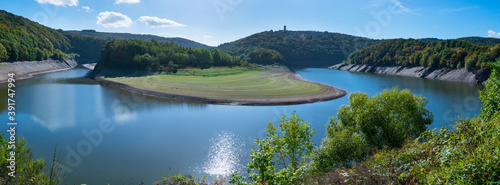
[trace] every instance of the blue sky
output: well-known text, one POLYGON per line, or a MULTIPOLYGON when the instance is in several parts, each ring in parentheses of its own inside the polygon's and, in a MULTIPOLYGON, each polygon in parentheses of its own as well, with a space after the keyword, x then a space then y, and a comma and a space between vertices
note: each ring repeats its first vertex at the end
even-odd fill
POLYGON ((318 0, 167 0, 16 0, 16 1, 0 1, 0 9, 28 18, 49 27, 66 30, 73 30, 92 29, 105 32, 121 32, 158 35, 168 37, 182 37, 213 46, 232 41, 262 31, 283 29, 283 25, 287 25, 288 30, 307 30, 336 32, 372 38, 418 38, 433 37, 446 39, 470 36, 493 37, 500 37, 500 2, 496 0, 471 0, 467 1, 453 0, 318 0))

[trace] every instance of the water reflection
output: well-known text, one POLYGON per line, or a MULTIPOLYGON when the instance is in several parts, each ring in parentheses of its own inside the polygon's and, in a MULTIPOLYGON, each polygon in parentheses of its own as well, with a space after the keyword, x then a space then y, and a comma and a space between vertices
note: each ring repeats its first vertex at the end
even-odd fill
POLYGON ((207 160, 203 164, 201 168, 203 174, 204 173, 212 176, 223 177, 228 177, 232 172, 237 171, 242 171, 243 165, 240 161, 241 156, 247 153, 244 150, 246 146, 244 142, 240 140, 237 136, 230 132, 224 131, 219 132, 216 136, 210 139, 210 145, 207 160))
POLYGON ((109 87, 102 87, 102 90, 100 90, 100 97, 108 97, 103 99, 102 99, 100 107, 106 107, 103 110, 105 115, 113 115, 114 121, 118 123, 123 123, 127 122, 132 121, 137 118, 137 114, 141 112, 147 112, 153 110, 161 109, 182 108, 186 108, 193 111, 202 111, 206 109, 207 105, 205 104, 162 99, 128 92, 123 90, 109 87))

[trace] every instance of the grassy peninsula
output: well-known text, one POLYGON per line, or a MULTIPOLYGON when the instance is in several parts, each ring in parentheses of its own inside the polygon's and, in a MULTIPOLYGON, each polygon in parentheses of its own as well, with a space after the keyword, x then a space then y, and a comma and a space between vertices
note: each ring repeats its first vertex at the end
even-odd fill
POLYGON ((331 87, 316 83, 305 81, 285 67, 263 67, 256 69, 249 69, 241 67, 237 67, 231 68, 221 67, 213 69, 192 69, 184 70, 175 75, 155 75, 136 77, 101 77, 98 81, 107 85, 142 94, 164 98, 207 103, 245 105, 268 105, 309 103, 313 102, 330 100, 344 96, 347 92, 331 87))
POLYGON ((309 103, 330 100, 344 96, 346 92, 332 87, 304 80, 287 67, 277 63, 282 62, 282 58, 267 52, 262 52, 251 57, 253 61, 258 61, 263 64, 274 64, 265 66, 247 62, 244 58, 239 57, 214 49, 187 48, 171 43, 164 43, 153 41, 149 42, 137 40, 121 40, 108 42, 101 54, 101 59, 92 72, 93 78, 101 84, 141 94, 163 98, 186 101, 220 104, 251 105, 275 105, 309 103))

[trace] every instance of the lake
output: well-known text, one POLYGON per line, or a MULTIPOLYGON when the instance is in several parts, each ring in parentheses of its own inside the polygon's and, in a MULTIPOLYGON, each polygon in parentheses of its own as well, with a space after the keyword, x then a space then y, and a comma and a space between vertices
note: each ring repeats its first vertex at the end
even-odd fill
MULTIPOLYGON (((471 117, 480 112, 480 107, 478 91, 482 86, 475 84, 450 82, 418 78, 356 73, 319 68, 295 69, 304 79, 336 87, 348 91, 347 96, 331 101, 308 104, 283 106, 247 106, 213 105, 166 100, 136 95, 123 91, 94 84, 73 84, 61 80, 81 77, 88 73, 87 69, 78 68, 71 70, 40 75, 33 78, 16 82, 16 118, 18 123, 17 134, 24 136, 37 157, 44 157, 49 165, 56 143, 65 155, 65 170, 67 174, 63 184, 138 184, 142 182, 149 184, 176 173, 190 174, 200 177, 206 175, 210 178, 227 175, 234 170, 245 171, 245 165, 249 159, 248 155, 254 145, 255 138, 263 138, 269 120, 276 124, 282 114, 289 115, 295 110, 299 116, 308 121, 315 130, 314 140, 318 146, 325 135, 325 127, 330 117, 335 116, 338 108, 348 103, 348 94, 360 91, 373 95, 387 88, 397 86, 410 89, 412 93, 424 96, 428 101, 427 108, 434 113, 434 122, 428 128, 449 127, 456 120, 455 115, 471 117)), ((7 114, 4 107, 0 118, 7 121, 7 114)), ((7 130, 6 121, 2 126, 2 130, 7 130)), ((5 84, 0 91, 6 92, 5 84)))

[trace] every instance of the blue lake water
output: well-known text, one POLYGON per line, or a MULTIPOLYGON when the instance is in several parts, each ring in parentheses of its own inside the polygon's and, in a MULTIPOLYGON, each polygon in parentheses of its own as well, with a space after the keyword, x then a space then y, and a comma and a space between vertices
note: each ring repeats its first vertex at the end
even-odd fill
MULTIPOLYGON (((481 88, 479 84, 460 83, 405 77, 356 73, 319 68, 295 69, 304 79, 333 86, 348 91, 347 96, 331 101, 308 104, 283 106, 244 106, 214 105, 165 100, 137 95, 116 89, 94 85, 60 83, 60 79, 74 78, 83 76, 89 71, 85 69, 77 69, 35 76, 34 78, 16 82, 16 102, 17 134, 25 137, 37 157, 51 159, 56 143, 65 155, 65 170, 67 174, 63 184, 136 184, 142 182, 149 184, 176 173, 191 174, 199 177, 206 175, 210 178, 228 175, 230 171, 236 170, 243 171, 255 139, 264 137, 266 125, 270 120, 276 124, 282 114, 288 115, 295 110, 299 116, 308 121, 315 129, 314 139, 318 146, 325 135, 325 126, 329 119, 335 115, 339 107, 348 103, 348 95, 353 92, 363 92, 373 95, 387 88, 397 86, 410 89, 412 93, 424 96, 428 101, 427 107, 434 113, 434 123, 428 127, 431 129, 443 126, 448 127, 456 121, 455 114, 470 118, 481 111, 478 92, 481 88)), ((0 119, 7 120, 7 112, 3 109, 0 119)), ((2 130, 7 130, 7 125, 2 123, 2 130)), ((6 91, 5 84, 0 91, 6 91)))

